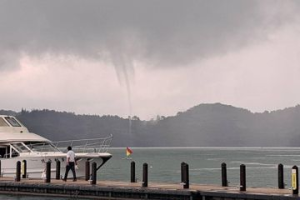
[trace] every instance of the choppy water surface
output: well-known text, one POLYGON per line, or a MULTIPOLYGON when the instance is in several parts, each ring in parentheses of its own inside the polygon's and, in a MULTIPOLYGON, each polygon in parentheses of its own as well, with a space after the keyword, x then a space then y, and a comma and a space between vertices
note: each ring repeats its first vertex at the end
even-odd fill
POLYGON ((190 183, 213 184, 221 184, 221 165, 224 161, 227 165, 229 185, 239 185, 240 164, 246 164, 246 170, 247 186, 258 187, 277 187, 278 180, 277 177, 277 168, 279 163, 283 164, 285 168, 285 182, 289 188, 290 182, 290 174, 292 166, 300 163, 300 148, 132 148, 133 152, 132 156, 132 160, 123 159, 125 156, 125 149, 112 149, 113 158, 103 168, 98 177, 103 180, 119 180, 126 181, 130 180, 130 165, 131 161, 136 161, 136 171, 138 180, 142 180, 142 167, 143 163, 148 163, 149 167, 149 182, 163 182, 180 183, 180 166, 181 162, 185 162, 189 164, 190 172, 190 183))
MULTIPOLYGON (((286 187, 289 188, 291 184, 290 178, 291 174, 291 169, 293 165, 299 165, 300 161, 300 148, 239 148, 236 147, 232 148, 132 148, 133 152, 131 159, 125 159, 125 148, 112 149, 109 151, 113 154, 113 158, 106 163, 98 175, 98 179, 105 180, 130 181, 130 163, 135 160, 136 166, 136 176, 139 182, 142 178, 142 169, 143 163, 148 163, 149 175, 149 182, 157 182, 180 183, 180 168, 181 162, 185 162, 189 164, 190 172, 190 183, 211 184, 221 184, 221 165, 224 161, 227 165, 227 175, 230 186, 238 186, 239 182, 240 164, 246 164, 246 170, 247 187, 272 187, 276 188, 278 183, 277 174, 277 167, 279 163, 283 163, 285 170, 285 179, 286 187)), ((16 199, 20 200, 35 199, 31 197, 0 196, 0 199, 16 199)), ((36 198, 45 200, 48 198, 40 197, 36 198)), ((60 200, 64 198, 57 198, 60 200)))

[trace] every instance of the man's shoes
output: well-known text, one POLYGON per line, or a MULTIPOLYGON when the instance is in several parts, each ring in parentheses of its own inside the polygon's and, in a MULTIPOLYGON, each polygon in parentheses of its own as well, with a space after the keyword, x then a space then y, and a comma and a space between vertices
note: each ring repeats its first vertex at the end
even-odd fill
POLYGON ((77 180, 78 179, 73 179, 73 182, 76 182, 77 180))
POLYGON ((62 181, 66 182, 67 180, 66 179, 62 179, 62 181))

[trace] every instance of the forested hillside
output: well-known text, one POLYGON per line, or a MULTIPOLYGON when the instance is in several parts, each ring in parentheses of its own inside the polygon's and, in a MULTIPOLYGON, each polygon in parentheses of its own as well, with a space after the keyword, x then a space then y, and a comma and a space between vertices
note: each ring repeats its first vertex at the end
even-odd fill
POLYGON ((257 113, 253 113, 247 110, 227 105, 219 104, 201 104, 190 109, 184 112, 180 112, 176 116, 164 117, 157 117, 157 119, 148 121, 142 121, 138 117, 134 117, 130 120, 115 116, 77 115, 73 113, 61 112, 46 110, 37 110, 29 111, 23 110, 19 112, 1 110, 0 114, 15 115, 31 131, 55 141, 59 140, 76 139, 107 136, 112 133, 114 137, 112 146, 299 146, 300 142, 300 106, 285 109, 271 112, 257 113))

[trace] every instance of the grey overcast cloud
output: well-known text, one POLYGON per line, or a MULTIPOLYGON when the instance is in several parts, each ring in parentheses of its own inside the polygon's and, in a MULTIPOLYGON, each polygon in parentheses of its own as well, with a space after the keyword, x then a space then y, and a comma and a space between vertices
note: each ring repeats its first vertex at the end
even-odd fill
POLYGON ((269 111, 297 105, 300 101, 300 11, 300 1, 294 0, 169 0, 50 0, 46 1, 34 0, 0 0, 0 73, 1 109, 9 109, 19 111, 23 108, 28 110, 35 109, 50 109, 73 112, 78 114, 117 115, 124 117, 135 115, 143 119, 149 119, 158 115, 168 116, 202 103, 213 103, 218 102, 248 109, 254 112, 269 111))

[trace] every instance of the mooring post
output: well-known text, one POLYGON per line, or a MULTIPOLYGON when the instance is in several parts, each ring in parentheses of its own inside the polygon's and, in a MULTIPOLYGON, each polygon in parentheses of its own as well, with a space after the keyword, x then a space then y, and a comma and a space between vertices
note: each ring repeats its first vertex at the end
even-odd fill
POLYGON ((135 173, 135 163, 133 160, 131 163, 131 183, 132 183, 136 182, 135 173))
POLYGON ((91 183, 92 185, 96 185, 97 179, 97 164, 98 163, 94 162, 92 164, 92 179, 91 183))
POLYGON ((284 171, 283 166, 280 162, 280 164, 278 164, 278 188, 280 189, 284 189, 284 171))
POLYGON ((149 164, 145 163, 143 165, 143 180, 142 187, 148 187, 148 165, 149 164))
POLYGON ((183 188, 185 189, 189 189, 189 165, 186 163, 185 163, 183 168, 184 170, 184 183, 183 188))
POLYGON ((21 162, 19 161, 17 161, 16 166, 16 176, 15 181, 18 182, 21 180, 21 162))
POLYGON ((87 182, 90 178, 90 162, 88 159, 85 163, 85 179, 87 182))
POLYGON ((24 160, 22 162, 21 168, 22 166, 21 170, 22 174, 22 178, 27 178, 27 162, 28 161, 24 160))
POLYGON ((51 177, 51 162, 49 161, 47 162, 46 163, 46 176, 45 183, 50 183, 51 177))
POLYGON ((299 191, 299 187, 298 172, 298 168, 297 166, 293 166, 292 169, 292 192, 293 194, 297 194, 298 196, 299 191))
POLYGON ((246 191, 246 167, 243 163, 241 166, 240 164, 240 191, 246 191))
POLYGON ((187 163, 183 162, 181 164, 181 183, 185 183, 184 174, 184 165, 187 163))
POLYGON ((56 180, 59 180, 60 178, 60 171, 61 167, 61 163, 57 158, 56 163, 56 180))
POLYGON ((221 171, 222 181, 222 185, 223 187, 227 187, 228 186, 227 173, 227 168, 226 163, 222 163, 221 166, 221 171))
POLYGON ((181 171, 182 181, 183 187, 184 189, 184 185, 186 184, 186 165, 187 165, 184 161, 181 166, 181 171))

